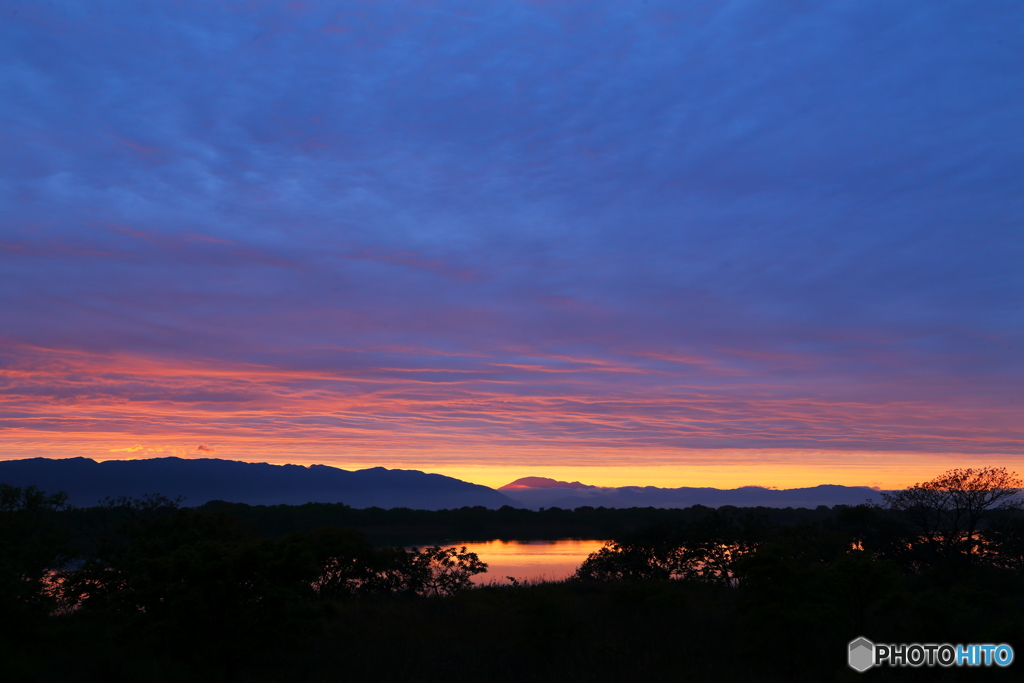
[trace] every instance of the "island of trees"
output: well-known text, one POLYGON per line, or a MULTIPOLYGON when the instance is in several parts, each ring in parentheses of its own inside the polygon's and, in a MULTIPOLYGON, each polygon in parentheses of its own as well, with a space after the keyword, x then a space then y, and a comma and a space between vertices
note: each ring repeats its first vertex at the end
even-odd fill
MULTIPOLYGON (((846 643, 861 635, 879 642, 992 643, 1024 644, 1024 527, 1017 476, 1000 468, 959 469, 864 505, 792 510, 738 508, 530 510, 470 508, 442 511, 354 509, 339 505, 257 507, 216 502, 189 509, 160 496, 111 500, 92 508, 71 509, 61 493, 0 485, 0 681, 637 681, 847 681, 860 676, 846 666, 846 643), (569 536, 614 538, 582 564, 573 578, 560 582, 473 586, 472 579, 488 569, 478 557, 445 539, 556 538, 569 536)), ((952 680, 1017 672, 967 669, 876 669, 866 674, 888 680, 952 680)))

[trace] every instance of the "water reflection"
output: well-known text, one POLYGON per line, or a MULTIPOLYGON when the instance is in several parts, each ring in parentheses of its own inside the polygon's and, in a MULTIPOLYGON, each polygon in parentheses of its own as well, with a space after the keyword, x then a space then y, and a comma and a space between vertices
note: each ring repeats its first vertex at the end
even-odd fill
POLYGON ((588 555, 603 547, 606 541, 598 540, 516 541, 505 541, 496 540, 485 542, 445 543, 446 546, 465 546, 469 551, 477 553, 480 559, 489 565, 487 573, 474 577, 475 583, 482 584, 493 582, 507 584, 509 575, 520 581, 560 580, 571 576, 588 555))

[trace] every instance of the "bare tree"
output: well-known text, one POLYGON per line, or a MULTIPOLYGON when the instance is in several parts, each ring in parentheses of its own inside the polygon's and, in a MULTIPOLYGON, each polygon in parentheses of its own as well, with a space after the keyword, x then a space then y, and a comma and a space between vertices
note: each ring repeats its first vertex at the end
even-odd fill
POLYGON ((1017 495, 1024 484, 1015 472, 1009 472, 1004 468, 979 468, 953 469, 930 481, 917 484, 905 490, 883 494, 886 508, 899 512, 913 525, 934 553, 945 558, 964 557, 970 562, 978 551, 980 531, 987 518, 999 511, 1022 508, 1022 501, 1017 495))

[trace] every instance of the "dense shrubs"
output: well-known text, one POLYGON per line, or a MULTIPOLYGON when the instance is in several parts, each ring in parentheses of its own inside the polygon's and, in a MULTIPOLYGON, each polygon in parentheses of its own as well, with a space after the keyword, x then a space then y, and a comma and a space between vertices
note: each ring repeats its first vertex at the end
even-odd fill
POLYGON ((157 496, 142 500, 113 500, 83 516, 61 516, 65 498, 0 484, 0 602, 6 634, 0 645, 6 669, 0 679, 11 680, 11 665, 27 655, 17 647, 18 640, 37 647, 53 628, 99 634, 137 656, 174 657, 197 669, 212 667, 229 675, 259 653, 294 645, 317 635, 339 601, 382 595, 410 598, 450 596, 470 586, 472 576, 487 570, 475 554, 455 548, 374 548, 360 533, 330 527, 276 538, 257 537, 250 525, 224 514, 177 508, 177 503, 157 496), (70 522, 88 522, 76 529, 70 522))

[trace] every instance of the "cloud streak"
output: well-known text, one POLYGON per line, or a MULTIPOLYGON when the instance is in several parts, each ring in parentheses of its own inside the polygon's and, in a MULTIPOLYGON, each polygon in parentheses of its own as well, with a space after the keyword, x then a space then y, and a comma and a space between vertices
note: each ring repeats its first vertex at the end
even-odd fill
MULTIPOLYGON (((537 448, 587 452, 614 459, 616 449, 634 454, 649 449, 767 448, 944 452, 1016 452, 1023 437, 1015 409, 951 396, 939 399, 873 383, 856 396, 849 390, 828 395, 751 376, 685 376, 669 368, 645 365, 646 359, 596 369, 588 359, 541 359, 535 365, 496 363, 485 358, 463 359, 459 370, 409 366, 424 359, 370 354, 336 368, 288 368, 278 364, 169 363, 149 359, 72 354, 62 356, 37 351, 31 364, 8 363, 2 375, 3 428, 8 434, 117 432, 160 439, 174 433, 209 438, 331 443, 336 452, 352 449, 440 451, 467 446, 490 446, 496 449, 537 448), (555 375, 543 362, 552 360, 560 366, 555 375)), ((22 363, 28 352, 16 354, 22 363)))

